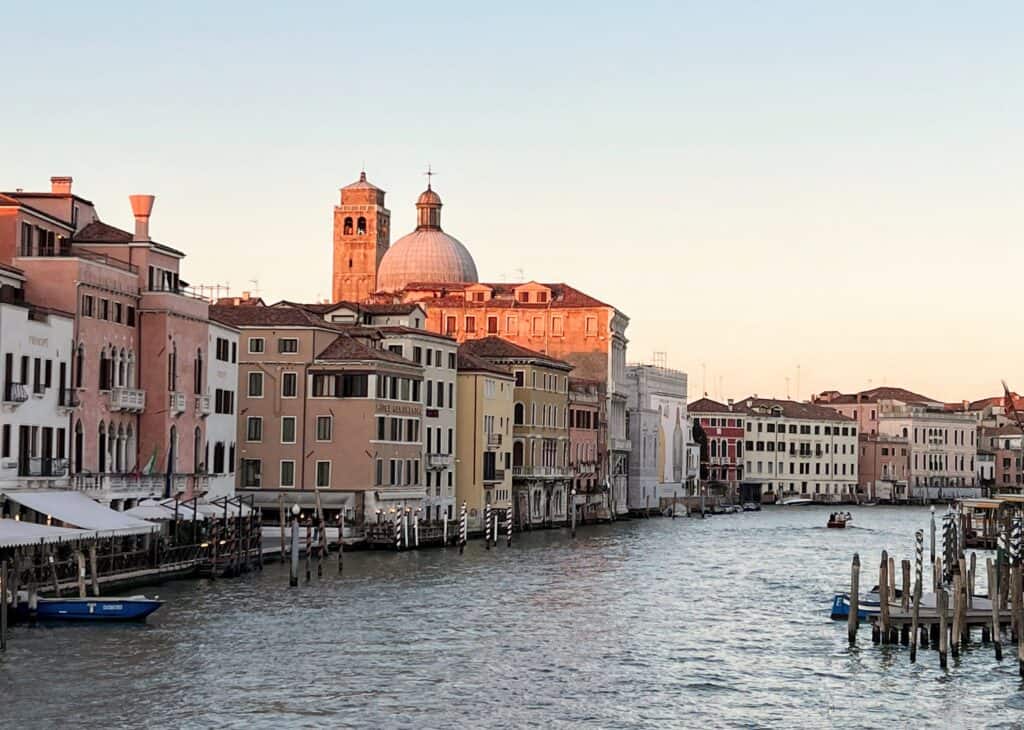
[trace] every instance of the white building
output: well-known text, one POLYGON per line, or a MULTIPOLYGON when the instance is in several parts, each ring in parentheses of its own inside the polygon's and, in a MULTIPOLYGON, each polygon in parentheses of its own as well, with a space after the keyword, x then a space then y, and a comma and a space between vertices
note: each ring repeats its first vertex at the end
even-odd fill
POLYGON ((687 376, 683 372, 652 365, 630 365, 626 367, 627 406, 631 452, 629 464, 628 509, 632 512, 645 512, 670 507, 674 500, 687 495, 687 482, 692 476, 688 444, 690 440, 687 413, 687 376))
POLYGON ((66 486, 68 470, 68 433, 69 415, 77 402, 69 380, 74 327, 72 315, 32 306, 24 297, 25 278, 20 270, 0 264, 0 377, 3 387, 0 405, 0 486, 66 486))
POLYGON ((457 360, 458 345, 454 339, 425 330, 404 326, 376 326, 383 336, 382 345, 391 351, 423 367, 422 401, 424 405, 422 440, 425 481, 425 496, 423 502, 423 519, 432 520, 455 516, 456 473, 455 462, 456 445, 457 360))
POLYGON ((739 401, 736 408, 745 414, 744 465, 743 484, 759 484, 763 495, 772 494, 778 499, 793 495, 825 502, 838 502, 852 499, 858 483, 858 431, 856 422, 832 409, 808 403, 752 397, 739 401))
POLYGON ((205 466, 208 477, 205 501, 211 501, 220 497, 233 496, 235 492, 235 481, 237 417, 238 357, 239 330, 211 320, 209 326, 209 336, 206 380, 209 403, 207 409, 205 466))

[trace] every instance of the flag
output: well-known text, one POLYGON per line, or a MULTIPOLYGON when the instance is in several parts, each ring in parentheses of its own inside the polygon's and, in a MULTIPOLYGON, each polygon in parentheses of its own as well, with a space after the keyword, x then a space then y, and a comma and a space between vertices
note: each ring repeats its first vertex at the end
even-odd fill
POLYGON ((157 455, 158 451, 156 445, 154 445, 153 453, 142 469, 142 474, 147 475, 151 474, 156 465, 157 455))
POLYGON ((165 492, 164 496, 169 499, 172 495, 173 468, 174 464, 174 441, 172 438, 169 442, 167 465, 165 476, 165 492))

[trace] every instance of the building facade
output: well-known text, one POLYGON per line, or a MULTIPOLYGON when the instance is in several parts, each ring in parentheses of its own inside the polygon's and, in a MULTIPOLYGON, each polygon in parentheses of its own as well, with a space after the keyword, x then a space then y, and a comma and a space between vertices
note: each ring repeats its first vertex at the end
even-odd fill
POLYGON ((628 507, 630 511, 646 513, 670 508, 689 493, 687 487, 687 446, 690 440, 687 412, 687 377, 685 373, 654 365, 629 365, 626 370, 627 417, 632 451, 629 463, 628 507))
POLYGON ((0 378, 3 388, 0 404, 0 487, 37 486, 66 487, 68 483, 69 414, 73 412, 76 400, 70 386, 71 355, 73 346, 73 316, 67 313, 35 307, 24 298, 25 275, 17 269, 0 264, 0 378))
POLYGON ((707 441, 701 456, 702 463, 701 477, 715 492, 720 490, 733 499, 744 502, 760 500, 760 494, 742 494, 740 488, 744 475, 743 467, 745 424, 743 412, 735 408, 731 399, 725 404, 704 397, 688 405, 688 412, 693 423, 698 423, 707 441))
POLYGON ((986 457, 983 461, 989 465, 989 470, 986 474, 979 469, 979 480, 987 481, 989 486, 996 492, 1019 492, 1024 486, 1024 469, 1022 469, 1022 451, 1024 439, 1018 426, 1005 425, 978 428, 979 447, 977 456, 981 464, 983 453, 986 457))
POLYGON ((608 520, 611 516, 608 509, 607 484, 600 455, 603 449, 601 435, 601 425, 605 420, 603 409, 606 401, 602 393, 604 383, 598 381, 569 377, 569 461, 573 476, 571 489, 575 491, 574 499, 580 521, 608 520))
POLYGON ((793 401, 750 397, 737 403, 744 413, 745 436, 744 447, 744 484, 756 489, 767 502, 797 496, 828 503, 854 500, 858 480, 858 427, 855 421, 829 408, 793 401))
POLYGON ((859 437, 859 484, 866 499, 892 503, 908 502, 909 498, 909 481, 908 465, 909 445, 905 437, 882 433, 866 433, 862 432, 859 437))
POLYGON ((511 370, 460 348, 458 354, 458 439, 456 445, 456 498, 459 505, 466 503, 469 529, 475 532, 483 530, 483 518, 487 504, 499 510, 512 509, 513 473, 511 462, 514 380, 511 370))
POLYGON ((239 330, 211 320, 209 327, 206 387, 206 395, 211 401, 203 410, 209 411, 206 421, 206 440, 204 460, 208 477, 206 499, 211 500, 234 495, 236 477, 238 360, 239 330))

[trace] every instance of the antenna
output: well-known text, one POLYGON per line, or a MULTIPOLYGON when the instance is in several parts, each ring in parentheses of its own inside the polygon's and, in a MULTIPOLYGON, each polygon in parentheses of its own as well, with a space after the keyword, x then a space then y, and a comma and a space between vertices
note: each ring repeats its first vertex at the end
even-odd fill
POLYGON ((253 296, 258 296, 260 292, 259 283, 258 279, 252 279, 248 281, 253 285, 251 292, 253 296))
POLYGON ((518 268, 514 270, 518 277, 518 281, 521 283, 525 281, 525 273, 522 268, 518 268))
POLYGON ((703 396, 706 397, 708 396, 707 388, 706 371, 706 363, 702 361, 701 365, 702 369, 702 388, 703 396))
POLYGON ((663 370, 667 369, 667 352, 661 351, 655 351, 653 354, 653 359, 652 361, 654 366, 663 370))

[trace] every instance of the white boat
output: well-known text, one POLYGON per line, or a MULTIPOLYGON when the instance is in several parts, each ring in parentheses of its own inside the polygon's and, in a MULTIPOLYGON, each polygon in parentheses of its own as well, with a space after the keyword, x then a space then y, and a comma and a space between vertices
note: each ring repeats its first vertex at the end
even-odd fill
POLYGON ((802 506, 809 505, 813 504, 813 500, 806 498, 791 498, 781 502, 782 506, 802 506))

